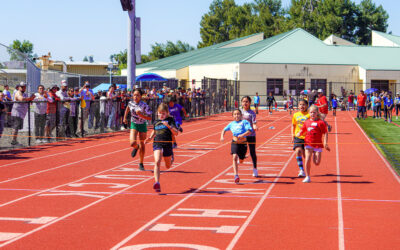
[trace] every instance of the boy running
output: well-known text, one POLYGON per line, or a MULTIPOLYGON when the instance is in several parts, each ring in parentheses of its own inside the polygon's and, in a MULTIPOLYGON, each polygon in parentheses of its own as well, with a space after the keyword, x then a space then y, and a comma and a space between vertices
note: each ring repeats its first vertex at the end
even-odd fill
POLYGON ((305 155, 304 150, 305 137, 304 135, 296 136, 298 132, 302 129, 304 122, 310 118, 310 116, 307 110, 307 106, 308 104, 306 100, 302 99, 301 98, 298 105, 299 111, 294 114, 292 120, 292 124, 293 126, 291 131, 292 133, 292 142, 294 143, 293 150, 294 150, 296 154, 296 158, 299 169, 298 177, 304 177, 305 175, 304 169, 303 166, 303 159, 305 155))
POLYGON ((250 123, 246 120, 242 120, 242 114, 240 109, 234 110, 232 115, 234 120, 225 127, 222 131, 220 140, 223 141, 225 132, 230 130, 233 135, 231 146, 231 151, 233 163, 233 168, 235 176, 233 181, 238 185, 240 181, 238 174, 238 158, 240 163, 243 162, 247 151, 246 136, 250 135, 254 131, 250 123))
POLYGON ((313 163, 317 166, 321 163, 322 153, 323 148, 329 151, 331 151, 327 143, 328 141, 328 136, 326 123, 323 120, 319 119, 319 115, 318 108, 313 104, 309 109, 310 119, 306 121, 301 129, 296 135, 297 137, 305 134, 305 146, 306 178, 302 181, 305 183, 310 183, 311 160, 311 156, 313 159, 313 163))
POLYGON ((270 115, 271 113, 272 115, 272 111, 274 102, 276 103, 276 101, 274 97, 272 92, 270 92, 268 97, 267 98, 267 103, 270 115))
POLYGON ((336 116, 336 110, 338 106, 338 104, 337 100, 336 95, 333 95, 332 102, 331 100, 332 104, 333 116, 336 116))
POLYGON ((260 97, 258 96, 258 92, 256 92, 256 95, 254 97, 254 105, 256 112, 257 115, 258 113, 258 109, 260 102, 260 97))

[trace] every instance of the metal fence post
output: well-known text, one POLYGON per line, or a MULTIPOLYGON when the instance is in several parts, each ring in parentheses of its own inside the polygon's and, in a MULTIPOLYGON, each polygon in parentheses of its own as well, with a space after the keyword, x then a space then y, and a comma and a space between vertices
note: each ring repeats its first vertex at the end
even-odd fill
POLYGON ((31 143, 31 122, 30 107, 30 103, 31 103, 29 100, 28 105, 28 144, 30 147, 31 143))

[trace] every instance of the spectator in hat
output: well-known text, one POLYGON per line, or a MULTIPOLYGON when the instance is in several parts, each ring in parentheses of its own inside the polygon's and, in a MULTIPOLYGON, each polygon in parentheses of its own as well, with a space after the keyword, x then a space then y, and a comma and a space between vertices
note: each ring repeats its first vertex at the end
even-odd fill
POLYGON ((59 115, 59 125, 61 126, 62 134, 67 137, 72 137, 70 136, 68 127, 69 125, 70 103, 70 98, 68 94, 68 87, 67 83, 64 79, 61 83, 61 88, 60 90, 56 92, 57 97, 61 100, 60 101, 58 105, 59 115))
POLYGON ((46 113, 46 118, 45 135, 46 139, 41 141, 44 142, 49 142, 51 141, 50 137, 53 129, 55 129, 57 117, 56 119, 57 106, 57 102, 61 100, 60 99, 56 94, 56 93, 59 89, 57 85, 53 85, 48 93, 48 101, 46 113))
POLYGON ((90 88, 90 84, 89 81, 85 81, 85 82, 84 86, 80 89, 79 94, 82 96, 84 101, 86 105, 82 109, 82 114, 81 112, 82 117, 79 122, 79 128, 82 134, 86 133, 85 132, 84 127, 85 127, 85 123, 89 116, 90 107, 91 101, 95 100, 94 99, 94 95, 93 92, 90 88))
POLYGON ((28 111, 28 106, 30 101, 32 101, 35 97, 34 93, 30 98, 25 92, 26 90, 26 83, 22 82, 19 84, 19 88, 18 90, 15 94, 15 99, 16 103, 14 103, 11 113, 12 118, 14 123, 13 124, 13 129, 12 140, 11 145, 16 146, 23 146, 17 142, 18 131, 22 129, 23 127, 23 121, 28 111))

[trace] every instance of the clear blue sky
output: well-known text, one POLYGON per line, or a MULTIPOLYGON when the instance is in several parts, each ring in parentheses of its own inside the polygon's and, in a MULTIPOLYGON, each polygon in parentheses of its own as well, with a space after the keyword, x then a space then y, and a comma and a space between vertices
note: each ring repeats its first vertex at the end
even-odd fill
MULTIPOLYGON (((0 43, 7 45, 11 44, 14 39, 26 39, 34 43, 34 52, 41 55, 51 52, 54 60, 67 60, 72 55, 75 61, 81 61, 85 55, 93 55, 96 61, 108 61, 111 54, 124 50, 127 46, 127 30, 128 20, 127 13, 122 11, 119 0, 8 0, 1 3, 0 14, 0 43)), ((168 40, 175 42, 179 40, 186 42, 195 47, 200 39, 200 24, 201 16, 208 11, 211 0, 136 0, 137 7, 136 15, 142 18, 142 53, 147 54, 151 49, 151 45, 157 42, 164 43, 168 40)), ((400 16, 397 12, 400 8, 400 0, 373 0, 377 5, 381 4, 389 14, 389 23, 388 32, 392 31, 394 35, 400 35, 400 16)), ((251 0, 235 0, 238 5, 247 2, 254 2, 251 0)), ((288 7, 291 0, 282 0, 283 6, 288 7)), ((361 0, 355 0, 357 4, 361 0)))

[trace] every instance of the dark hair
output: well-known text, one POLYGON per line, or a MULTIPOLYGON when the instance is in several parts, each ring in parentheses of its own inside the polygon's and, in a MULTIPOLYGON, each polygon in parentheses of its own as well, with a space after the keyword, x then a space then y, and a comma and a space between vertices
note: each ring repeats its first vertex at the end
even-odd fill
POLYGON ((236 110, 237 111, 241 114, 242 114, 241 110, 239 109, 234 109, 232 112, 232 116, 236 110))
POLYGON ((137 91, 138 91, 141 96, 143 95, 143 91, 139 88, 137 88, 133 90, 133 93, 137 91))
POLYGON ((40 85, 39 84, 38 89, 41 87, 44 89, 45 89, 44 86, 45 85, 40 85))
POLYGON ((243 99, 248 99, 249 103, 253 102, 252 101, 250 97, 249 96, 245 96, 241 98, 241 101, 243 101, 243 99))
POLYGON ((298 103, 300 104, 300 102, 304 102, 306 104, 306 108, 308 106, 308 102, 304 99, 300 99, 298 103))

